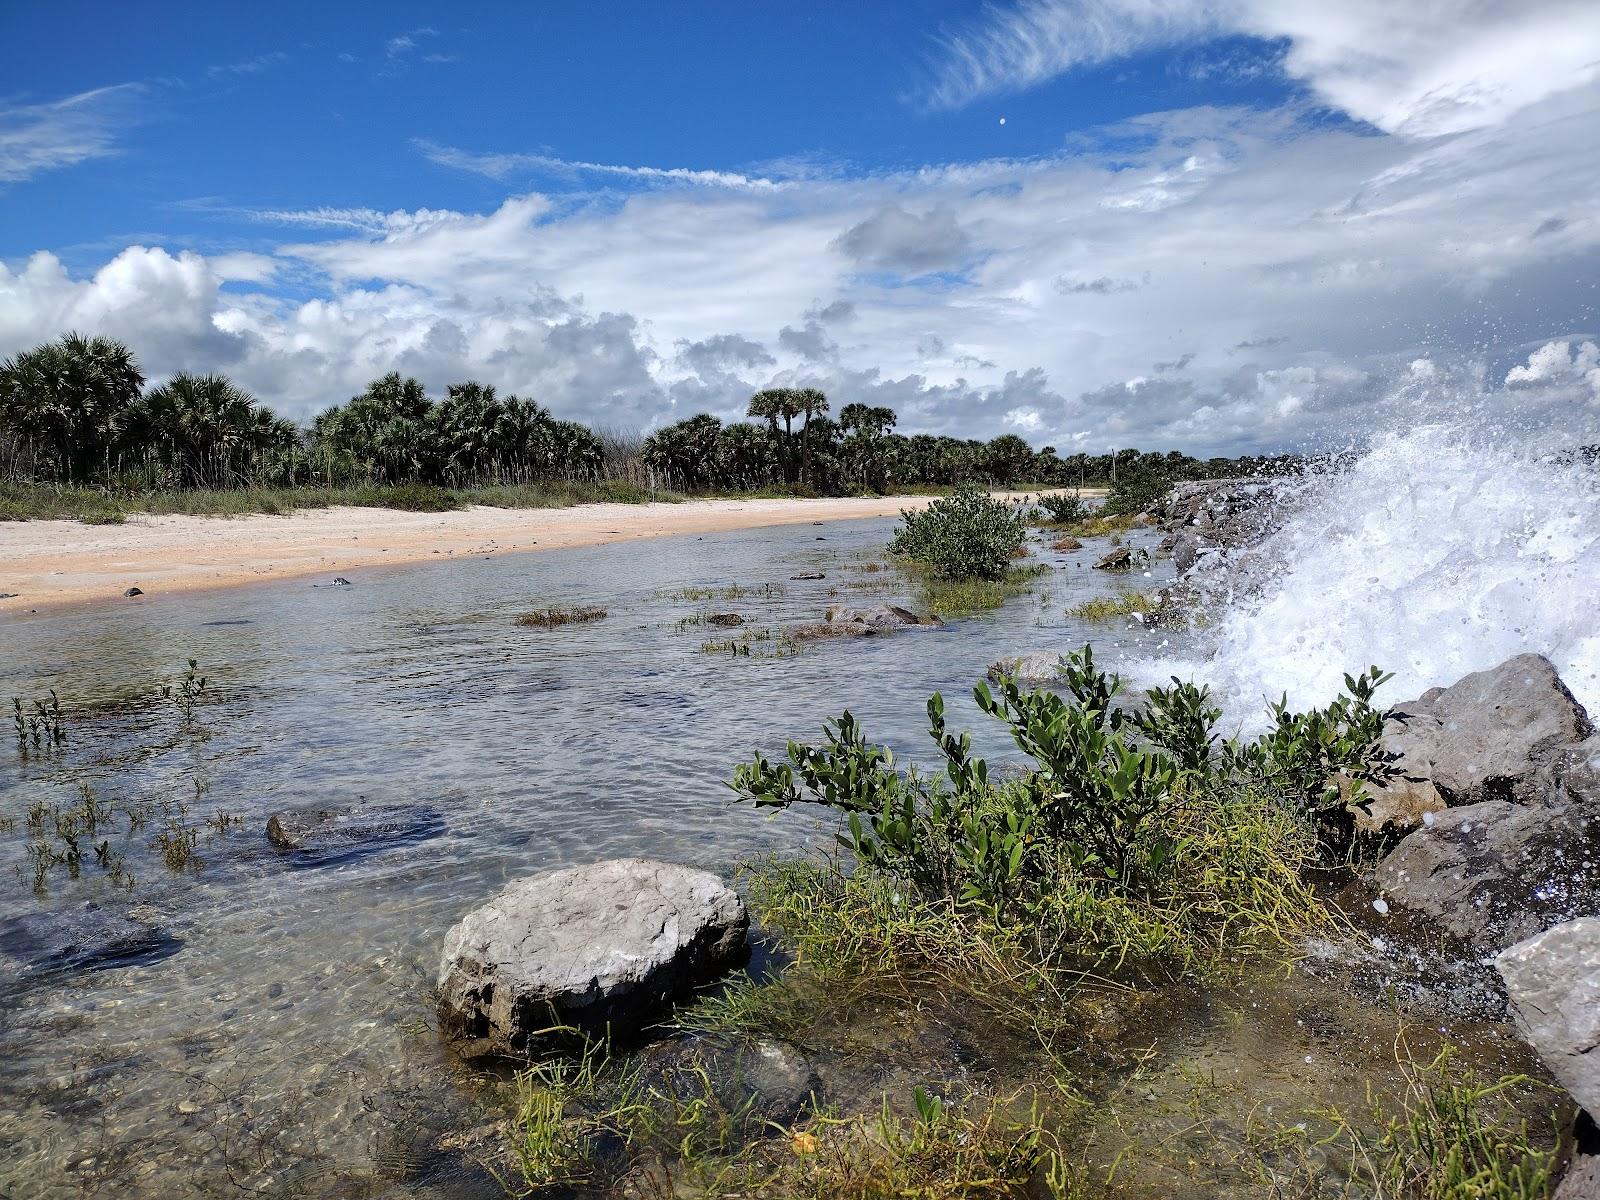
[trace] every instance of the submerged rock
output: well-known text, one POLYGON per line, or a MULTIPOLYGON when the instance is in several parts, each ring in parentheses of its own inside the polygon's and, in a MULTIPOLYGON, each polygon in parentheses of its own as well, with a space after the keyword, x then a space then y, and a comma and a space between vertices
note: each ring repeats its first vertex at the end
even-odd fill
POLYGON ((469 913, 446 935, 439 978, 441 1012, 445 1030, 469 1056, 525 1056, 562 1037, 556 1026, 566 1026, 592 1037, 632 1037, 669 1015, 674 1001, 735 965, 745 955, 748 917, 742 900, 714 874, 653 860, 626 858, 555 871, 513 882, 493 899, 469 913))
POLYGON ((1424 919, 1478 954, 1492 953, 1563 921, 1600 912, 1600 823, 1576 809, 1529 808, 1499 799, 1431 814, 1424 825, 1404 838, 1379 865, 1371 878, 1388 905, 1402 914, 1424 919))
POLYGON ((166 958, 180 950, 183 943, 153 923, 121 912, 91 904, 13 917, 0 922, 0 951, 37 971, 95 970, 146 964, 166 958))
POLYGON ((705 624, 717 627, 739 627, 746 623, 744 618, 737 614, 727 613, 725 614, 709 614, 704 619, 705 624))
POLYGON ((1594 732, 1588 715, 1561 680, 1553 665, 1542 656, 1524 653, 1489 670, 1471 673, 1447 688, 1433 688, 1416 700, 1394 706, 1398 719, 1383 739, 1403 774, 1403 785, 1425 799, 1431 790, 1450 807, 1496 800, 1541 805, 1550 793, 1553 764, 1565 749, 1594 732))
POLYGON ((269 841, 299 866, 320 865, 365 856, 402 844, 416 842, 440 832, 445 827, 440 812, 430 807, 413 804, 366 806, 309 806, 279 811, 270 817, 265 830, 269 841))
POLYGON ((826 578, 825 572, 820 571, 812 571, 795 574, 790 576, 790 580, 800 581, 821 580, 826 578))
POLYGON ((1083 543, 1075 537, 1067 536, 1055 540, 1052 544, 1052 549, 1061 552, 1077 551, 1083 549, 1083 543))
POLYGON ((1511 1011, 1519 1030, 1553 1075, 1586 1112, 1600 1112, 1600 919, 1585 918, 1558 925, 1515 945, 1498 955, 1494 964, 1506 984, 1511 1011))
POLYGON ((640 1071, 643 1083, 667 1094, 694 1097, 704 1093, 702 1078, 709 1079, 713 1094, 725 1113, 737 1114, 742 1138, 760 1136, 770 1125, 791 1125, 809 1110, 823 1087, 818 1073, 806 1055, 792 1044, 769 1037, 714 1034, 690 1035, 649 1049, 641 1056, 640 1071))

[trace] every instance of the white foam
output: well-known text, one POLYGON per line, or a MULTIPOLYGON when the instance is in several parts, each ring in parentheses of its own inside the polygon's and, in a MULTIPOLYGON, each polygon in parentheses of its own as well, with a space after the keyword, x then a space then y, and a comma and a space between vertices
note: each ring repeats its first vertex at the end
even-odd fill
POLYGON ((1594 467, 1541 451, 1504 433, 1482 436, 1433 424, 1379 438, 1349 469, 1308 480, 1296 515, 1262 546, 1266 574, 1257 591, 1226 604, 1206 638, 1212 652, 1206 661, 1146 663, 1136 676, 1185 675, 1211 683, 1231 719, 1255 726, 1266 699, 1285 693, 1296 708, 1325 703, 1342 688, 1342 675, 1375 664, 1396 675, 1379 697, 1396 703, 1527 650, 1548 656, 1589 711, 1600 715, 1600 496, 1594 467))

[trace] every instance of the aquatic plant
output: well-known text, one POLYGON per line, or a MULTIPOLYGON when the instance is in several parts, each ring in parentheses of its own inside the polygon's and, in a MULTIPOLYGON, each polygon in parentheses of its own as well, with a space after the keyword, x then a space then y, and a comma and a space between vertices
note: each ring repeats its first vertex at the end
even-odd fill
POLYGON ((182 677, 175 682, 162 685, 161 696, 175 705, 185 723, 192 723, 194 711, 206 692, 208 681, 199 671, 197 659, 190 658, 182 677))
POLYGON ((949 580, 975 579, 1002 580, 1016 551, 1022 547, 1026 536, 1026 515, 1018 506, 990 497, 981 487, 963 486, 949 496, 935 500, 923 511, 902 510, 901 524, 889 546, 890 553, 924 564, 936 577, 949 580))
POLYGON ((606 609, 592 606, 581 606, 572 608, 552 607, 520 614, 515 620, 514 624, 524 627, 550 628, 568 624, 594 622, 605 618, 609 615, 606 609))
POLYGON ((1159 604, 1157 599, 1137 590, 1121 591, 1113 596, 1095 597, 1066 610, 1066 616, 1089 621, 1107 621, 1133 616, 1141 616, 1154 612, 1159 604))
POLYGON ((1430 1060, 1418 1063, 1410 1058, 1402 1039, 1399 1049, 1400 1089, 1389 1097, 1369 1086, 1367 1110, 1353 1113, 1328 1106, 1274 1138, 1274 1158, 1298 1164, 1298 1173, 1314 1186, 1327 1159, 1338 1161, 1350 1182, 1366 1194, 1410 1200, 1547 1200, 1553 1187, 1559 1140, 1554 1125, 1538 1137, 1518 1110, 1526 1110, 1528 1093, 1549 1093, 1548 1085, 1518 1073, 1488 1079, 1458 1066, 1456 1049, 1447 1044, 1430 1060))
POLYGON ((925 572, 919 592, 919 606, 940 618, 953 619, 1000 607, 1009 599, 1031 591, 1037 580, 1052 573, 1050 566, 1042 562, 1024 566, 1010 567, 999 580, 973 578, 950 580, 925 572))
POLYGON ((66 735, 59 698, 52 688, 48 701, 34 699, 26 710, 19 696, 12 699, 14 726, 19 753, 26 755, 30 749, 35 751, 59 747, 65 743, 66 735))
POLYGON ((763 598, 782 597, 786 591, 785 584, 773 582, 764 584, 750 585, 737 584, 717 586, 699 586, 670 590, 657 593, 659 598, 685 602, 702 602, 712 600, 734 600, 758 597, 763 598))

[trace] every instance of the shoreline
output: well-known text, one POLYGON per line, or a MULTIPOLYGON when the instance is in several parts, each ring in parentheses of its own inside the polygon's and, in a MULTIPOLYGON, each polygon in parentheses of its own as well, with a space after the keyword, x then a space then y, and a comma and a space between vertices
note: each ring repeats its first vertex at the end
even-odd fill
MULTIPOLYGON (((926 507, 937 495, 857 498, 712 500, 638 504, 602 503, 559 508, 507 509, 476 506, 448 512, 414 513, 388 509, 343 507, 248 516, 130 515, 125 525, 96 526, 63 519, 0 523, 0 593, 17 593, 0 601, 0 618, 134 602, 122 595, 130 586, 142 589, 141 603, 197 592, 322 575, 333 577, 376 567, 412 565, 452 558, 575 548, 641 539, 833 520, 868 519, 926 507)), ((1006 497, 1037 495, 1039 491, 994 493, 1006 497)))

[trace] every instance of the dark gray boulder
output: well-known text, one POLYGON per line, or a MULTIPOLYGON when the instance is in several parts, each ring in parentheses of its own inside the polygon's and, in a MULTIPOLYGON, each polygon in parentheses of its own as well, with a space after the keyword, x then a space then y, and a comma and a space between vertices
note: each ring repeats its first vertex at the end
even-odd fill
POLYGON ((1561 680, 1553 665, 1540 655, 1526 654, 1514 657, 1489 670, 1471 673, 1448 687, 1431 689, 1416 700, 1394 706, 1397 719, 1384 738, 1408 786, 1425 794, 1431 787, 1445 804, 1458 807, 1495 799, 1539 805, 1549 796, 1555 762, 1567 748, 1589 737, 1593 730, 1588 715, 1561 680))
POLYGON ((269 841, 295 866, 311 866, 349 860, 428 838, 445 828, 441 814, 434 808, 416 804, 308 806, 279 811, 270 817, 265 830, 269 841))
POLYGON ((440 1007, 444 1029, 466 1056, 525 1056, 574 1036, 632 1038, 669 1015, 675 1001, 726 972, 747 954, 748 915, 740 898, 714 874, 653 860, 624 858, 550 872, 514 882, 488 902, 467 914, 446 936, 439 975, 440 1007))
POLYGON ((22 915, 0 921, 0 951, 36 972, 94 970, 147 964, 167 957, 181 949, 182 942, 152 922, 126 913, 91 904, 22 915))
POLYGON ((1600 919, 1586 918, 1560 924, 1514 945, 1497 956, 1495 966, 1506 985, 1511 1011, 1519 1030, 1557 1080, 1588 1113, 1600 1112, 1600 919))
POLYGON ((1392 912, 1441 931, 1477 955, 1490 954, 1563 921, 1600 912, 1600 823, 1577 809, 1532 808, 1497 799, 1429 814, 1422 827, 1407 835, 1378 865, 1371 880, 1392 912))

